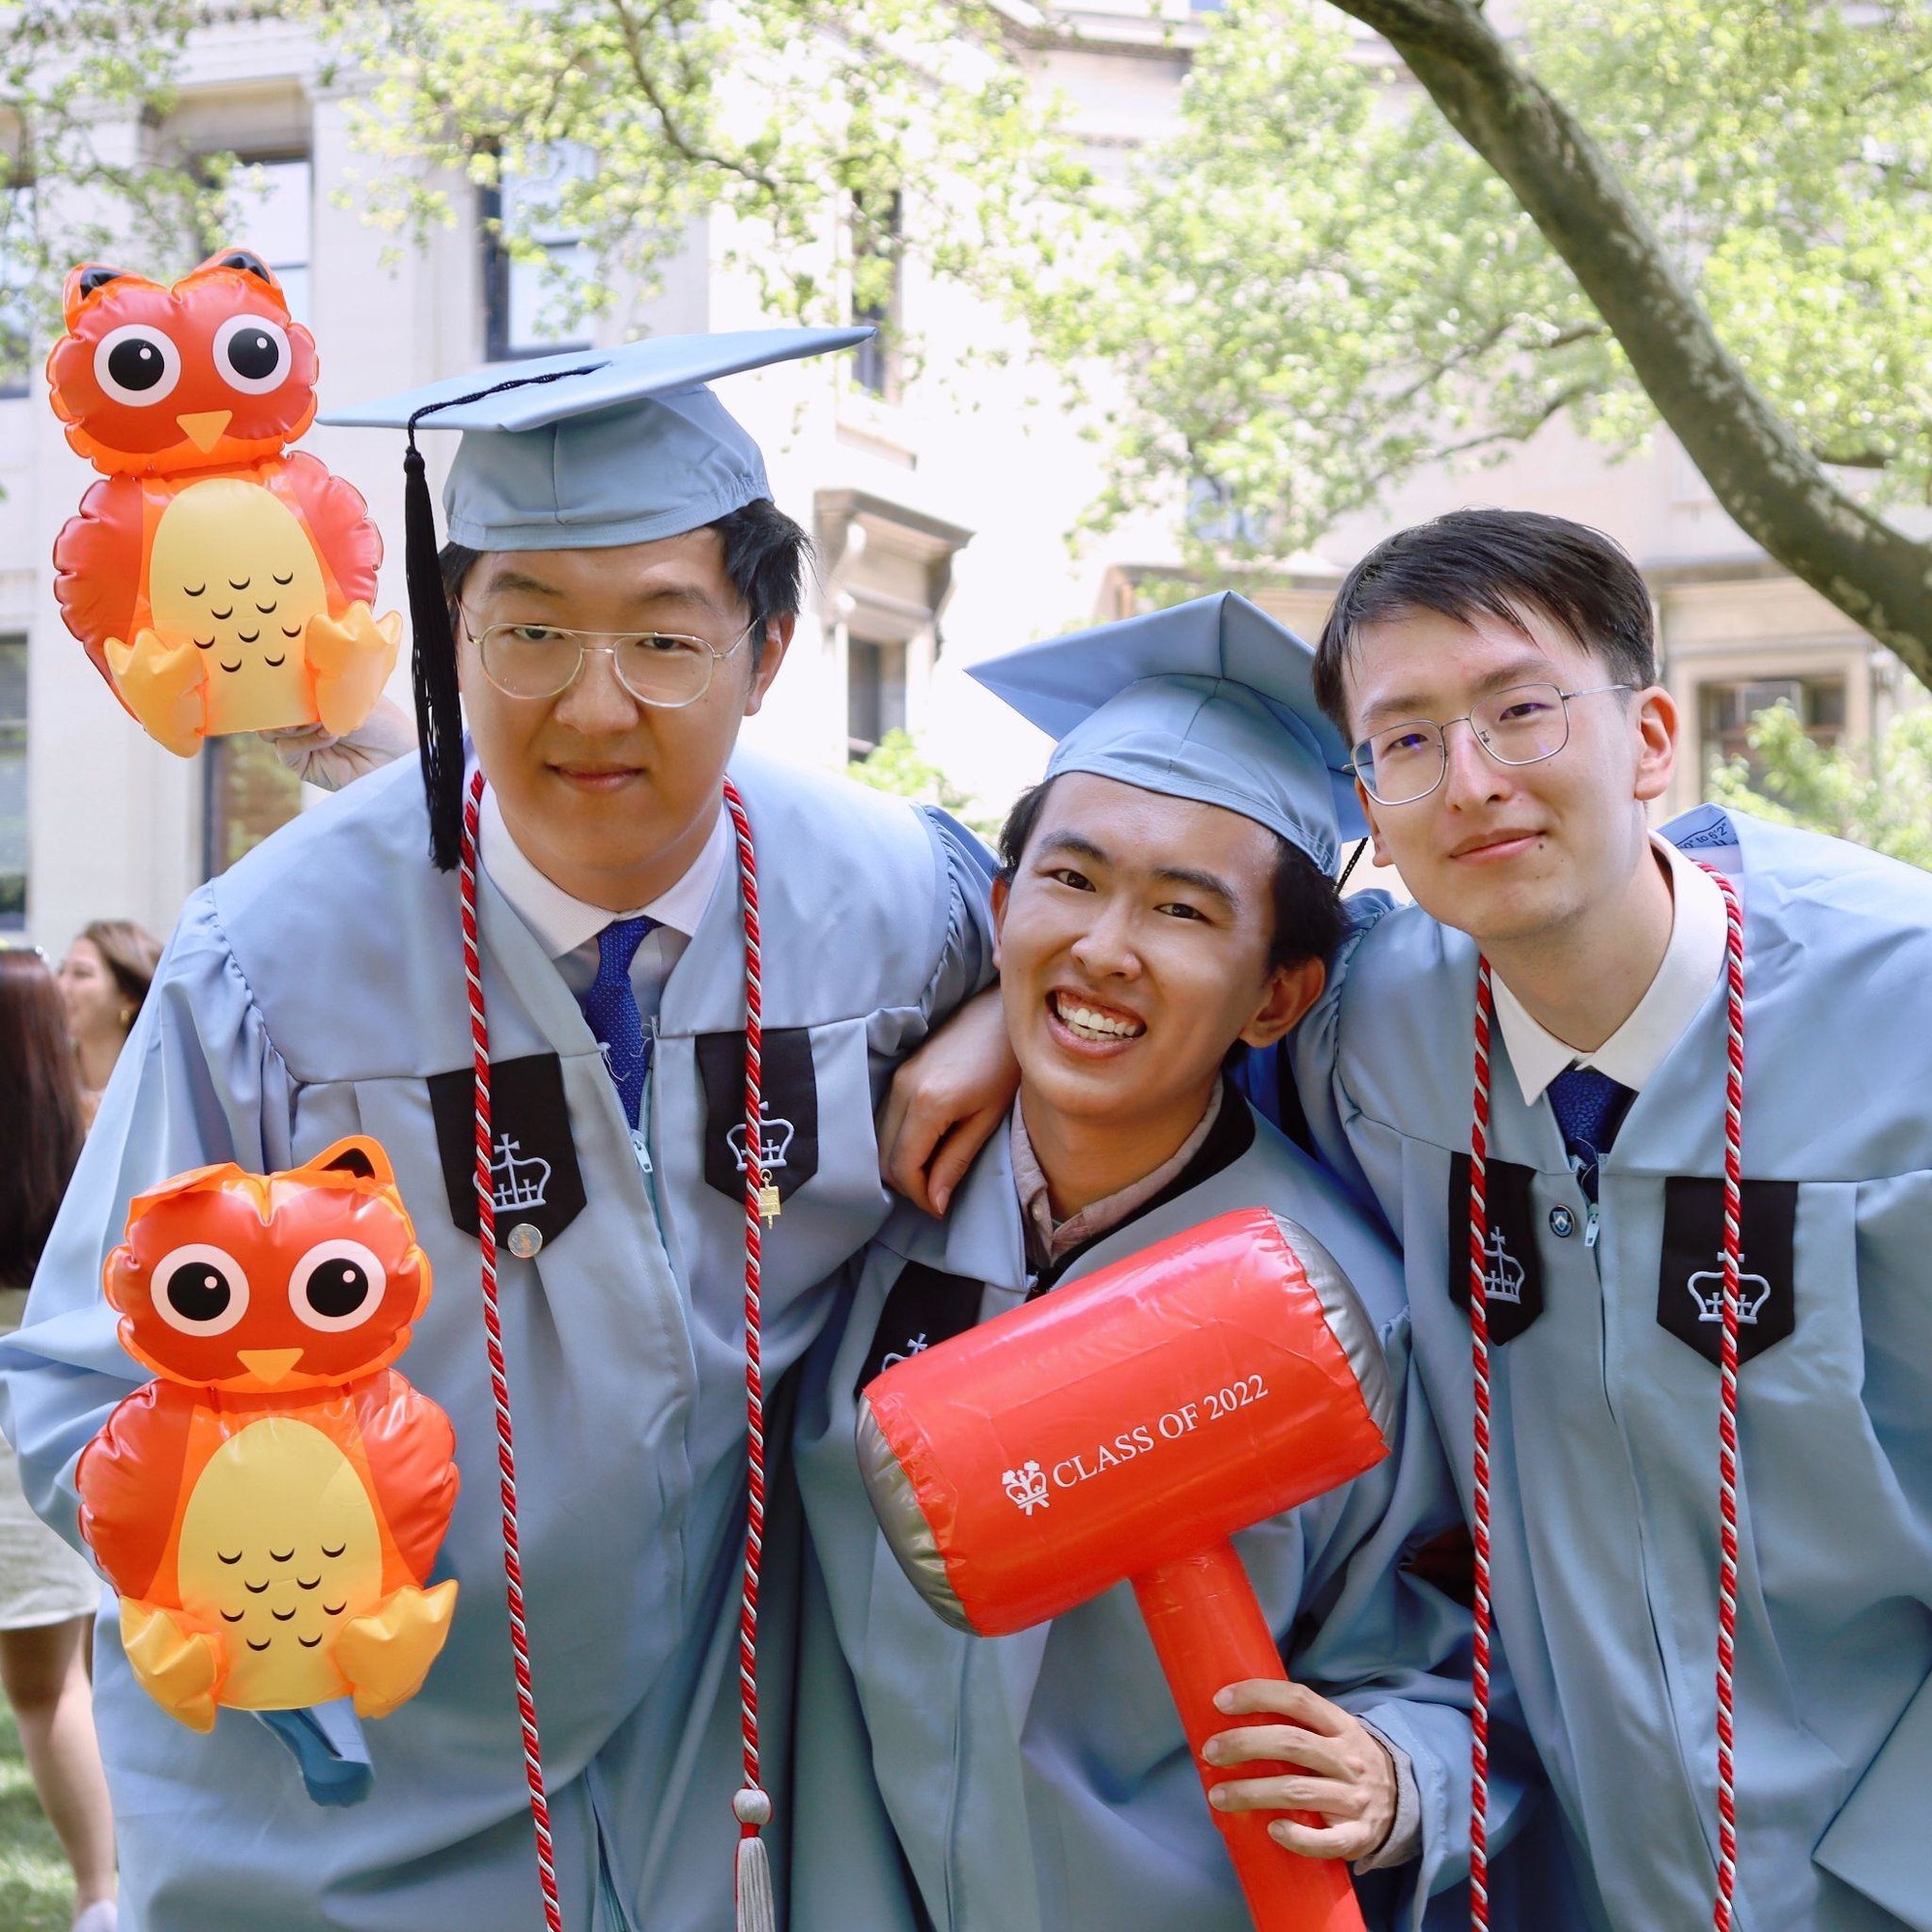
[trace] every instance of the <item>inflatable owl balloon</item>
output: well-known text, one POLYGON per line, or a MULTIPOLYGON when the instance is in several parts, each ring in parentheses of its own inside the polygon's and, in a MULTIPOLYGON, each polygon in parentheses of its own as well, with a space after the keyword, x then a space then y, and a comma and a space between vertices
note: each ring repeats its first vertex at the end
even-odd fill
POLYGON ((459 1481, 449 1418, 393 1370, 431 1293, 431 1275, 380 1145, 358 1136, 336 1143, 301 1168, 262 1176, 226 1164, 186 1173, 133 1198, 124 1241, 107 1259, 103 1280, 125 1348, 157 1378, 122 1401, 78 1460, 81 1532, 120 1595, 123 1646, 136 1677, 162 1707, 191 1729, 212 1729, 218 1709, 293 1710, 350 1695, 359 1716, 384 1717, 417 1691, 446 1637, 458 1585, 428 1581, 454 1507, 459 1481))
POLYGON ((371 613, 383 546, 359 494, 312 456, 286 449, 314 420, 317 357, 312 336, 292 319, 276 277, 253 253, 223 249, 171 289, 101 264, 75 268, 65 286, 66 330, 47 359, 50 398, 71 446, 103 473, 55 542, 56 588, 67 623, 136 721, 167 750, 189 756, 208 736, 318 723, 340 736, 365 720, 396 662, 401 618, 371 613))

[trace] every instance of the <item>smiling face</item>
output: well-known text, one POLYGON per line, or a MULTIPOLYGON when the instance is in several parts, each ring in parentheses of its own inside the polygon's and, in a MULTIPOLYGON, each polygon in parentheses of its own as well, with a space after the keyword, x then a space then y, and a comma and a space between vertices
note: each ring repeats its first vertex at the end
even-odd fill
POLYGON ((1228 1050, 1237 1039, 1262 1046, 1279 1037, 1319 992, 1323 975, 1320 960, 1286 969, 1271 966, 1277 840, 1266 827, 1228 810, 1157 794, 1096 775, 1070 772, 1054 779, 1012 878, 995 887, 1002 993, 1009 1031, 1019 1065, 1030 1130, 1039 1130, 1042 1112, 1177 1146, 1201 1119, 1228 1050))
POLYGON ((728 577, 718 533, 707 528, 654 542, 601 550, 490 554, 473 565, 460 593, 459 669, 464 706, 481 765, 519 848, 553 883, 583 901, 618 911, 646 903, 677 881, 699 855, 715 818, 723 775, 742 719, 758 711, 790 639, 791 618, 773 619, 755 670, 752 639, 732 649, 751 617, 728 577), (645 705, 618 682, 609 654, 592 650, 575 681, 559 695, 539 698, 508 696, 485 676, 476 639, 497 624, 569 628, 616 636, 658 632, 699 638, 724 653, 701 698, 678 709, 645 705))
MULTIPOLYGON (((1591 910, 1619 902, 1647 845, 1643 804, 1662 794, 1674 761, 1677 715, 1668 694, 1655 686, 1631 695, 1609 692, 1569 701, 1569 742, 1553 756, 1526 766, 1500 765, 1483 750, 1466 724, 1453 724, 1446 737, 1448 767, 1437 789, 1411 803, 1382 807, 1363 793, 1378 863, 1393 864, 1424 910, 1491 948, 1535 944, 1573 929, 1591 910)), ((1614 668, 1533 607, 1524 611, 1521 630, 1486 613, 1467 623, 1433 611, 1411 611, 1361 627, 1343 670, 1351 741, 1408 720, 1454 721, 1488 695, 1525 683, 1552 683, 1565 693, 1589 692, 1616 680, 1614 668)))

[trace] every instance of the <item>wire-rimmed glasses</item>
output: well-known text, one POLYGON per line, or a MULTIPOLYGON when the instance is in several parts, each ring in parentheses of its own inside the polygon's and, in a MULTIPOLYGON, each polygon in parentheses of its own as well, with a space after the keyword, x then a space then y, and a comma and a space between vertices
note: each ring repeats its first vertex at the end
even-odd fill
POLYGON ((1351 766, 1372 799, 1387 807, 1414 802, 1439 787, 1447 771, 1446 731, 1452 724, 1467 722, 1484 752, 1497 763, 1512 766, 1529 765, 1551 757, 1566 747, 1570 733, 1568 702, 1583 696, 1634 688, 1624 682, 1567 693, 1551 683, 1525 683, 1490 694, 1472 705, 1470 712, 1450 721, 1409 720, 1379 727, 1352 748, 1351 766))
POLYGON ((699 700, 708 690, 718 665, 734 655, 757 625, 750 623, 724 650, 697 637, 653 631, 611 633, 527 622, 499 622, 479 629, 466 610, 465 621, 476 642, 485 675, 509 697, 547 698, 566 691, 580 674, 587 653, 609 653, 618 683, 638 701, 660 708, 682 708, 699 700))

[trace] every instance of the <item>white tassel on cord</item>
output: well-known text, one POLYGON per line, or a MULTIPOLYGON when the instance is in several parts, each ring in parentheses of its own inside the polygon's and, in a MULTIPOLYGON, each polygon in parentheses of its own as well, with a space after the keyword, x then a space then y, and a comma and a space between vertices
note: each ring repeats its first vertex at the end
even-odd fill
MULTIPOLYGON (((775 1900, 767 1850, 755 1830, 740 1838, 736 1865, 736 1932, 777 1932, 775 1900)), ((749 1787, 737 1794, 733 1806, 742 1824, 758 1827, 770 1821, 771 1807, 769 1799, 763 1792, 749 1787)))

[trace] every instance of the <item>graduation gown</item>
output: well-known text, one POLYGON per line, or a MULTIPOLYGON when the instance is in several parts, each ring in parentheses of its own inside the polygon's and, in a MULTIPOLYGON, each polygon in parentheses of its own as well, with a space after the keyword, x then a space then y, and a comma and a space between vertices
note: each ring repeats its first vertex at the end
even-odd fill
MULTIPOLYGON (((1250 1924, 1151 1646, 1127 1583, 1037 1630, 986 1640, 947 1628, 914 1592, 877 1529, 859 1475, 853 1440, 858 1389, 893 1355, 924 1348, 1025 1300, 1029 1282, 1007 1132, 983 1151, 942 1225, 901 1206, 859 1264, 852 1315, 808 1359, 800 1397, 797 1468, 814 1554, 806 1622, 792 1932, 1239 1932, 1250 1924)), ((1420 1926, 1431 1891, 1442 1891, 1443 1924, 1467 1923, 1467 1614, 1405 1567, 1405 1558, 1458 1520, 1438 1444, 1405 1401, 1392 1455, 1368 1476, 1236 1538, 1293 1675, 1362 1716, 1410 1756, 1420 1801, 1421 1861, 1359 1881, 1378 1926, 1420 1926)), ((1400 1265, 1379 1231, 1300 1152, 1231 1093, 1202 1152, 1148 1208, 1059 1264, 1056 1280, 1070 1280, 1227 1210, 1263 1206, 1307 1226, 1349 1274, 1382 1337, 1398 1392, 1410 1377, 1400 1265)))
MULTIPOLYGON (((1923 1816, 1932 1782, 1932 1151, 1931 876, 1837 841, 1702 807, 1663 834, 1736 881, 1745 910, 1746 985, 1739 1600, 1735 1680, 1740 1850, 1738 1924, 1747 1932, 1932 1932, 1932 1843, 1923 1816)), ((1547 1097, 1525 1108, 1499 1031, 1492 1035, 1490 1216, 1502 1240, 1492 1280, 1493 1589, 1497 1629, 1594 1901, 1588 1921, 1633 1932, 1708 1923, 1716 1880, 1716 1647, 1718 1625, 1718 1366, 1726 1024, 1721 982, 1634 1102, 1601 1166, 1597 1238, 1547 1097)), ((1301 1100, 1322 1155, 1373 1190, 1404 1248, 1415 1357, 1467 1503, 1473 1405, 1467 1311, 1451 1297, 1465 1273, 1476 947, 1411 906, 1370 916, 1295 1043, 1301 1100)))
MULTIPOLYGON (((114 1405, 146 1376, 121 1350, 99 1282, 132 1194, 178 1171, 232 1158, 249 1169, 289 1168, 351 1131, 382 1141, 435 1272, 434 1295, 399 1368, 453 1418, 463 1487, 438 1572, 462 1586, 449 1641, 419 1695, 367 1731, 376 1793, 349 1810, 312 1804, 284 1747, 254 1715, 224 1711, 210 1737, 165 1717, 129 1677, 111 1598, 99 1624, 96 1707, 120 1831, 124 1932, 526 1931, 542 1918, 515 1709, 471 1183, 469 1047, 455 878, 430 867, 420 784, 412 759, 359 782, 297 821, 190 899, 90 1137, 36 1281, 26 1324, 0 1354, 6 1428, 40 1513, 75 1539, 74 1460, 114 1405)), ((642 1171, 595 1039, 556 967, 485 875, 478 909, 495 1078, 499 1240, 524 1220, 544 1236, 531 1261, 499 1250, 501 1315, 514 1410, 527 1621, 566 1922, 572 1932, 722 1932, 730 1925, 737 1752, 735 1615, 745 1503, 742 1183, 730 1135, 743 1136, 743 962, 739 894, 728 871, 663 992, 647 1107, 650 1173, 642 1171)), ((765 1156, 785 1205, 763 1245, 764 1358, 769 1388, 809 1346, 833 1303, 828 1279, 885 1219, 872 1109, 894 1062, 992 970, 980 859, 951 823, 845 783, 740 756, 731 765, 757 839, 763 943, 765 1156)), ((769 1762, 782 1798, 784 1685, 772 1684, 769 1762)))

